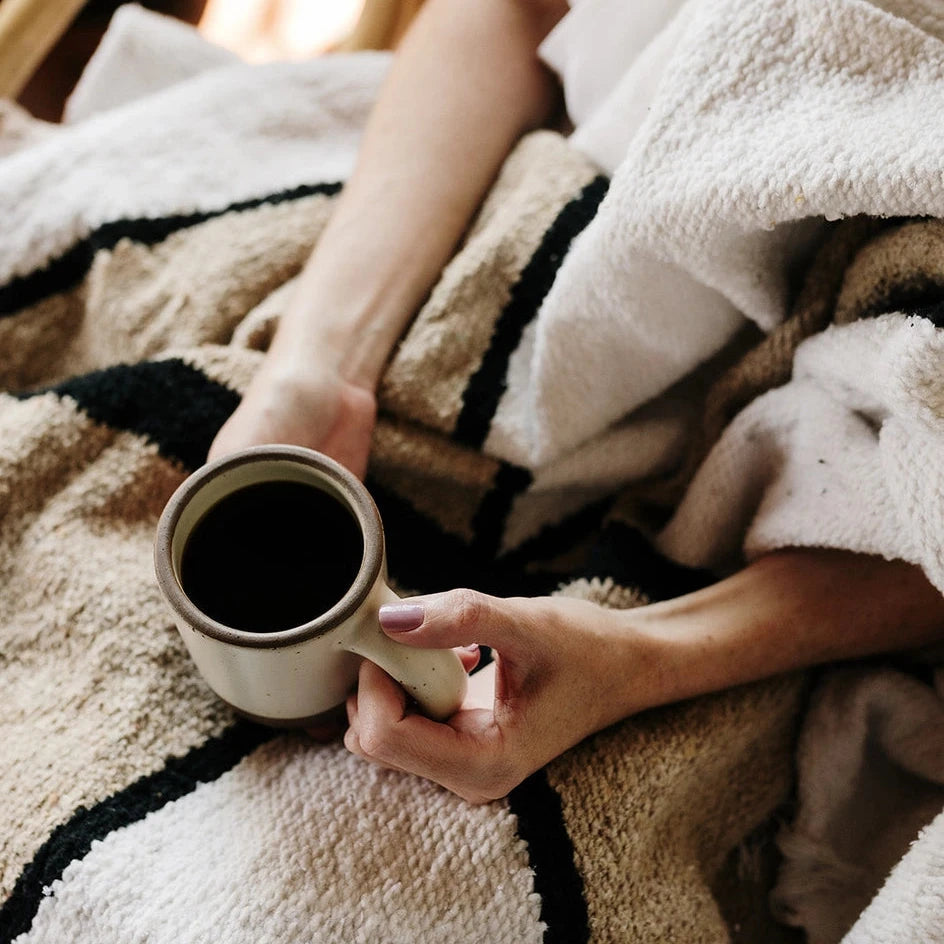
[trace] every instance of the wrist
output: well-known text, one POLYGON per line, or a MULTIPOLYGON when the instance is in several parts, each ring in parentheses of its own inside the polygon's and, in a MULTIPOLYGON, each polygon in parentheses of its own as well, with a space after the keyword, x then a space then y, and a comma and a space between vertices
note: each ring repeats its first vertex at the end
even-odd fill
POLYGON ((627 630, 633 641, 629 657, 634 663, 627 668, 636 688, 626 693, 628 713, 677 702, 754 680, 788 666, 778 664, 761 641, 767 621, 755 601, 744 599, 736 592, 739 588, 723 581, 693 593, 621 612, 627 630))
POLYGON ((392 352, 408 322, 394 294, 373 293, 368 286, 347 289, 329 288, 313 276, 303 276, 279 324, 268 357, 287 375, 305 374, 306 365, 317 363, 324 369, 336 373, 342 381, 371 392, 375 391, 392 352))
POLYGON ((347 379, 343 371, 341 351, 330 351, 326 345, 316 343, 312 346, 296 342, 290 337, 283 336, 279 344, 273 342, 260 368, 253 378, 246 396, 260 403, 269 403, 273 410, 288 415, 296 415, 301 419, 322 415, 326 409, 349 405, 357 416, 373 416, 376 409, 376 388, 347 379))
POLYGON ((642 606, 633 609, 614 611, 613 642, 604 656, 607 663, 606 673, 618 683, 610 690, 605 686, 603 692, 608 718, 603 720, 609 723, 645 710, 674 702, 687 696, 685 672, 687 661, 683 646, 666 617, 651 610, 651 606, 642 606))
MULTIPOLYGON (((557 651, 569 664, 580 665, 585 687, 580 723, 588 727, 584 734, 599 730, 641 711, 676 700, 679 689, 681 659, 672 639, 665 631, 661 620, 650 618, 646 606, 621 611, 556 596, 561 630, 557 651), (568 652, 569 643, 578 648, 568 652)), ((547 625, 553 625, 553 618, 546 618, 547 625)))
POLYGON ((715 664, 712 633, 697 618, 661 604, 653 604, 625 613, 633 643, 631 674, 627 676, 633 680, 632 690, 626 692, 628 714, 677 702, 714 689, 715 664))
POLYGON ((326 382, 357 388, 374 397, 388 354, 371 343, 370 329, 359 332, 355 326, 361 322, 353 316, 346 318, 336 309, 328 316, 318 311, 303 311, 296 305, 284 314, 267 353, 264 366, 260 372, 260 380, 271 386, 302 390, 312 387, 322 388, 326 382))

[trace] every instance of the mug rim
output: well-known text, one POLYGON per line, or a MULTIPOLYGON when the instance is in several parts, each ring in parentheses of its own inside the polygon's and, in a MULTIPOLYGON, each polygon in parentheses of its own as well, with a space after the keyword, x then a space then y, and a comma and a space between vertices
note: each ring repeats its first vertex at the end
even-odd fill
POLYGON ((246 648, 275 649, 301 643, 326 634, 344 623, 358 611, 383 573, 384 551, 384 533, 378 509, 363 483, 346 468, 326 455, 306 447, 283 444, 266 444, 246 448, 224 456, 197 469, 182 482, 168 500, 159 519, 154 548, 155 571, 160 589, 176 614, 191 628, 218 641, 246 648), (340 490, 358 522, 363 541, 363 557, 357 574, 349 589, 331 608, 306 622, 288 629, 267 633, 253 632, 228 626, 211 618, 196 606, 183 590, 173 565, 173 540, 181 515, 196 495, 218 476, 246 464, 261 462, 292 462, 313 468, 330 480, 340 490))

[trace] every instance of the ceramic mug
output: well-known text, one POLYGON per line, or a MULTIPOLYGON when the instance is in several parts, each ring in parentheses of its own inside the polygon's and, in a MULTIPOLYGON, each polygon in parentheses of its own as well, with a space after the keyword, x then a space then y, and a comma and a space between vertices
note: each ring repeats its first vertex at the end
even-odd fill
POLYGON ((193 661, 213 691, 241 714, 259 722, 284 727, 311 725, 339 707, 355 685, 361 659, 370 659, 398 681, 427 715, 441 721, 456 711, 464 697, 468 677, 453 650, 423 650, 396 643, 379 629, 378 607, 400 599, 387 585, 384 532, 379 512, 364 485, 341 465, 316 451, 282 444, 250 447, 203 466, 184 481, 168 501, 158 524, 154 551, 157 580, 193 661))

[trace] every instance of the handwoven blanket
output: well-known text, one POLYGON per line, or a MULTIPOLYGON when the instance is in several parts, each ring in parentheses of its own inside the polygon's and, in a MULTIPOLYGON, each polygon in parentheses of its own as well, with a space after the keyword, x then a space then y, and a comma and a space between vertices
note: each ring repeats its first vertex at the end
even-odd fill
MULTIPOLYGON (((835 710, 827 672, 802 735, 800 812, 792 809, 797 736, 810 677, 778 678, 636 716, 590 738, 492 805, 474 808, 428 782, 364 764, 341 748, 239 720, 200 681, 156 588, 151 557, 155 523, 171 491, 198 465, 259 363, 287 297, 343 186, 387 57, 368 54, 267 68, 223 64, 139 99, 88 110, 63 129, 40 128, 10 107, 2 112, 0 182, 0 630, 2 793, 0 808, 0 942, 516 942, 756 942, 794 939, 766 908, 780 821, 794 838, 850 862, 866 843, 835 850, 849 823, 828 808, 825 829, 802 816, 817 804, 816 719, 861 718, 858 745, 877 705, 904 704, 913 728, 926 729, 940 703, 923 670, 904 669, 857 713, 835 710)), ((915 560, 938 582, 942 524, 935 475, 917 475, 937 456, 944 422, 939 365, 940 230, 934 219, 879 219, 884 209, 832 225, 813 219, 790 244, 791 277, 778 282, 781 326, 727 330, 718 355, 653 403, 614 405, 613 352, 632 350, 633 333, 613 341, 639 262, 618 273, 633 233, 613 216, 629 196, 633 167, 609 180, 561 135, 538 131, 510 155, 474 222, 393 355, 379 391, 381 412, 366 480, 385 521, 391 578, 403 594, 466 585, 497 594, 565 593, 619 608, 689 592, 730 566, 745 540, 750 554, 791 542, 847 547, 915 560), (807 503, 825 487, 813 441, 825 431, 837 486, 856 497, 827 519, 807 503), (575 359, 550 392, 546 370, 569 346, 575 359), (873 526, 844 538, 840 526, 875 504, 873 526), (779 515, 792 507, 780 484, 802 485, 804 516, 779 515), (544 435, 552 418, 562 421, 560 438, 544 435), (834 436, 855 420, 860 438, 834 436), (852 442, 855 463, 837 461, 852 442), (824 403, 834 422, 819 429, 824 403)), ((851 940, 931 940, 920 929, 938 926, 932 891, 941 880, 939 830, 929 827, 853 930, 851 940)), ((818 938, 838 941, 935 810, 934 770, 893 751, 882 764, 916 771, 897 795, 880 776, 874 795, 912 804, 904 817, 889 802, 883 853, 845 884, 858 904, 818 938)), ((783 883, 777 892, 781 918, 812 928, 826 920, 783 883)), ((871 6, 849 2, 838 7, 868 20, 871 6)))

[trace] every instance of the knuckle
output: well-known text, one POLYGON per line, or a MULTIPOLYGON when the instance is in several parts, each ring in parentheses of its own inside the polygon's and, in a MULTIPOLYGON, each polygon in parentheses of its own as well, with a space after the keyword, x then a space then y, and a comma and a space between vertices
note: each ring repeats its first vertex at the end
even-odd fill
POLYGON ((483 772, 478 785, 478 794, 484 798, 481 802, 490 802, 505 797, 511 792, 521 779, 511 763, 503 759, 491 763, 483 772))
POLYGON ((447 604, 452 614, 452 621, 460 631, 472 631, 477 627, 484 617, 487 606, 484 596, 470 589, 461 588, 449 591, 447 604))
POLYGON ((371 758, 379 758, 383 753, 386 743, 386 733, 381 726, 376 723, 368 723, 361 726, 358 736, 359 747, 362 753, 371 758))

